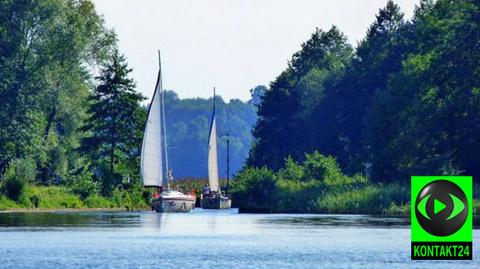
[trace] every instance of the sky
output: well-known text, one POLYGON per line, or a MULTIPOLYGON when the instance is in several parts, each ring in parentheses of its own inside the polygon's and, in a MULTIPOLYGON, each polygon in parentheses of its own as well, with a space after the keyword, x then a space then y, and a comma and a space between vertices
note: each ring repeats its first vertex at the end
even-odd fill
MULTIPOLYGON (((374 21, 376 12, 386 4, 387 0, 197 0, 93 0, 98 12, 103 15, 108 27, 114 29, 118 36, 120 50, 127 58, 129 64, 133 69, 132 76, 137 83, 137 90, 151 99, 155 85, 158 68, 158 57, 157 50, 161 49, 163 81, 164 88, 176 91, 181 98, 211 97, 214 85, 219 93, 226 101, 235 98, 248 101, 250 95, 249 90, 258 85, 267 85, 285 69, 292 54, 299 50, 302 43, 308 40, 317 27, 326 31, 334 24, 347 36, 353 46, 364 37, 369 25, 374 21)), ((411 17, 418 0, 396 0, 407 18, 411 17)))

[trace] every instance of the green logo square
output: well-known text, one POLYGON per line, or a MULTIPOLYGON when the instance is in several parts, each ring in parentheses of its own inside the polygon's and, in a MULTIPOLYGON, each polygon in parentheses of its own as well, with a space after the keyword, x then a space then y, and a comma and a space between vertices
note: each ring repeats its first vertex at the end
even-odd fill
POLYGON ((468 176, 412 176, 411 181, 411 229, 412 251, 412 259, 471 259, 472 225, 472 177, 468 176))

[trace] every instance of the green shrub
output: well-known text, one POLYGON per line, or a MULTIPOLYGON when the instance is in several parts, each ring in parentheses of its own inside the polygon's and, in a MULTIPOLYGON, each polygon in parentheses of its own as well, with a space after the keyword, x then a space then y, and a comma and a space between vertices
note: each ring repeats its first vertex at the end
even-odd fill
POLYGON ((84 206, 79 196, 75 195, 71 190, 65 187, 55 186, 34 186, 32 185, 27 187, 25 192, 22 196, 22 204, 26 207, 32 207, 46 209, 75 208, 83 208, 84 206))
POLYGON ((232 201, 234 202, 234 206, 238 206, 241 210, 246 208, 248 211, 265 212, 273 212, 275 209, 277 197, 277 187, 275 174, 269 169, 265 167, 261 168, 246 168, 237 175, 232 183, 231 193, 232 191, 232 201))
POLYGON ((276 207, 274 211, 279 212, 311 212, 316 210, 316 201, 319 196, 325 188, 323 183, 315 180, 311 180, 307 182, 290 181, 282 179, 278 179, 277 184, 279 190, 277 198, 277 203, 276 207))
POLYGON ((473 215, 480 216, 480 200, 477 199, 473 199, 472 203, 473 205, 472 204, 473 210, 473 215))
POLYGON ((386 215, 397 216, 410 216, 411 207, 410 206, 410 202, 405 203, 407 204, 402 205, 398 205, 394 202, 392 202, 392 203, 385 212, 382 212, 386 215))
POLYGON ((110 199, 115 207, 122 208, 129 210, 139 209, 148 207, 148 203, 147 198, 144 197, 143 192, 143 188, 140 184, 136 184, 127 190, 119 188, 115 188, 113 191, 110 199))
POLYGON ((12 161, 11 161, 7 168, 3 177, 2 184, 2 190, 5 195, 9 198, 15 201, 18 201, 24 190, 26 184, 34 179, 36 175, 36 166, 34 161, 29 159, 17 159, 12 161))
POLYGON ((114 206, 114 204, 108 199, 104 197, 97 194, 96 194, 86 198, 83 202, 87 208, 113 208, 114 206))
POLYGON ((307 178, 305 176, 305 171, 304 166, 301 165, 294 161, 292 157, 288 157, 285 162, 285 166, 279 170, 277 174, 279 178, 284 180, 300 182, 305 181, 307 181, 307 178))
POLYGON ((333 213, 343 213, 384 214, 394 210, 391 203, 399 202, 402 190, 398 185, 375 185, 371 184, 361 188, 353 189, 343 192, 333 192, 318 198, 318 209, 320 212, 333 213))
POLYGON ((343 183, 345 177, 342 172, 339 166, 334 157, 329 156, 327 157, 317 152, 312 153, 314 154, 306 154, 306 159, 303 163, 303 167, 305 172, 305 177, 309 180, 319 180, 323 181, 327 184, 334 185, 343 183))
POLYGON ((40 197, 36 195, 32 195, 29 198, 29 202, 30 200, 31 204, 34 208, 38 208, 40 205, 40 197))
POLYGON ((328 194, 323 197, 319 197, 317 201, 319 211, 327 213, 357 213, 373 211, 376 213, 378 205, 379 204, 375 204, 375 199, 379 194, 380 190, 378 188, 371 186, 356 190, 352 190, 342 193, 334 193, 328 194))
POLYGON ((12 209, 19 208, 22 207, 14 201, 7 198, 7 197, 0 195, 0 211, 12 209))
POLYGON ((67 195, 64 200, 60 203, 62 207, 67 208, 84 208, 83 203, 78 196, 71 195, 67 195))
POLYGON ((299 212, 306 213, 310 212, 329 213, 359 213, 408 215, 408 207, 403 204, 409 200, 406 189, 394 184, 384 185, 370 183, 366 177, 360 174, 349 176, 344 175, 335 159, 331 157, 327 157, 316 152, 312 154, 306 154, 306 160, 300 164, 296 162, 291 158, 286 159, 285 165, 276 173, 266 168, 256 168, 248 167, 236 176, 232 184, 232 200, 234 206, 238 206, 242 212, 299 212))
POLYGON ((84 199, 90 196, 98 194, 100 190, 100 184, 99 186, 98 182, 95 182, 91 179, 93 178, 91 173, 85 171, 80 174, 80 175, 73 177, 73 178, 70 183, 70 187, 73 192, 81 197, 81 199, 84 199))

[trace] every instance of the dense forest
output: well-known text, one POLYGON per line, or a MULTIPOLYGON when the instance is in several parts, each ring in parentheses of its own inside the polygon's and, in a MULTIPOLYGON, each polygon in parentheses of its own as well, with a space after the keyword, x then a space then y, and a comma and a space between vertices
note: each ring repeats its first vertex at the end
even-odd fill
POLYGON ((405 203, 411 175, 473 175, 475 183, 479 184, 480 150, 480 6, 477 0, 422 0, 416 8, 412 19, 406 20, 398 6, 391 1, 380 11, 366 33, 366 37, 353 47, 342 32, 334 26, 328 30, 317 29, 309 40, 302 44, 301 50, 294 54, 287 67, 271 84, 262 99, 258 109, 258 120, 253 132, 255 141, 248 160, 249 168, 244 169, 235 183, 236 199, 240 207, 265 211, 380 212, 389 207, 405 203))
MULTIPOLYGON (((104 21, 96 12, 92 2, 68 0, 34 1, 30 0, 10 1, 0 0, 0 9, 0 116, 0 208, 5 207, 137 207, 146 206, 148 195, 141 185, 139 159, 148 102, 147 97, 141 95, 136 86, 126 59, 118 49, 115 33, 106 27, 104 21)), ((167 119, 173 168, 176 177, 206 177, 207 149, 207 139, 213 99, 179 99, 172 90, 167 95, 167 119)), ((235 172, 242 167, 247 156, 252 138, 250 131, 256 119, 256 104, 266 87, 259 86, 251 90, 253 98, 248 102, 233 100, 227 103, 217 97, 219 130, 220 172, 225 176, 226 133, 230 133, 231 157, 231 171, 235 172)))

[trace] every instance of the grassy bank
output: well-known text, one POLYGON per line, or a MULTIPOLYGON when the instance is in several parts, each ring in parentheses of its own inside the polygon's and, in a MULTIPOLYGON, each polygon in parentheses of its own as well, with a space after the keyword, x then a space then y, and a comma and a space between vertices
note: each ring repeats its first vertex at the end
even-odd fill
MULTIPOLYGON (((302 163, 297 163, 291 159, 287 160, 283 168, 276 172, 266 168, 257 168, 253 167, 247 168, 237 175, 232 184, 232 202, 241 212, 260 213, 323 213, 346 214, 373 214, 397 216, 410 216, 410 187, 407 183, 403 186, 396 184, 383 184, 370 182, 365 176, 359 174, 351 176, 343 174, 334 158, 315 153, 306 156, 306 160, 302 163)), ((474 214, 480 215, 480 204, 477 198, 473 203, 474 214)), ((478 197, 478 186, 474 192, 474 197, 478 197)))
MULTIPOLYGON (((84 188, 79 191, 79 186, 73 185, 72 187, 62 186, 38 186, 30 184, 23 187, 21 192, 16 199, 11 199, 4 193, 0 192, 0 211, 13 210, 53 210, 58 209, 62 210, 67 209, 123 209, 127 210, 144 209, 149 209, 149 200, 151 196, 152 189, 145 189, 140 186, 127 190, 115 189, 109 197, 102 196, 96 192, 91 193, 84 188)), ((199 198, 203 188, 208 181, 207 179, 201 179, 187 178, 181 180, 175 181, 171 187, 178 188, 187 192, 195 190, 199 198)), ((221 184, 226 184, 223 180, 221 184)))
POLYGON ((79 195, 74 193, 71 189, 61 186, 43 186, 27 185, 19 197, 17 201, 8 198, 4 195, 0 195, 0 211, 9 210, 38 210, 61 209, 123 209, 127 210, 142 209, 148 208, 147 198, 141 192, 134 190, 123 190, 117 189, 113 191, 110 197, 105 197, 98 194, 94 194, 83 198, 79 195))

